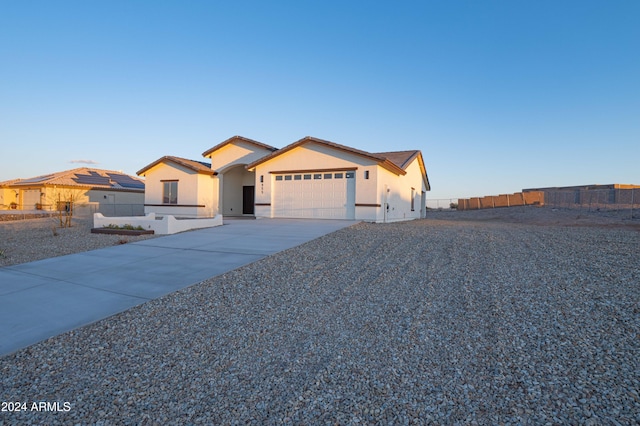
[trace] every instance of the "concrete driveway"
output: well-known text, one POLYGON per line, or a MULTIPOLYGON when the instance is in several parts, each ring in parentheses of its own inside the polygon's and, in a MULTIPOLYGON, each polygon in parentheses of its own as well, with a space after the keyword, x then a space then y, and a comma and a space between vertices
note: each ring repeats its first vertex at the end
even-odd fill
POLYGON ((225 225, 81 253, 0 268, 0 356, 10 353, 51 337, 107 317, 135 306, 218 275, 356 223, 352 221, 292 219, 264 219, 260 220, 225 220, 225 225))

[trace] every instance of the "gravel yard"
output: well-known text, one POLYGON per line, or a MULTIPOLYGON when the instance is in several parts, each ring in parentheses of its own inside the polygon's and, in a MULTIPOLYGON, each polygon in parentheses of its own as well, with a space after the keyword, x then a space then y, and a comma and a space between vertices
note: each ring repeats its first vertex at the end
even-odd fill
POLYGON ((137 237, 114 235, 108 235, 90 234, 92 224, 90 220, 74 219, 70 228, 59 228, 59 221, 56 217, 46 218, 11 221, 0 221, 0 267, 65 255, 80 252, 157 237, 153 235, 145 235, 137 237))
POLYGON ((439 213, 426 220, 389 224, 361 223, 98 322, 0 358, 0 401, 28 401, 69 402, 69 412, 0 412, 0 425, 17 424, 476 424, 640 424, 640 235, 636 221, 601 221, 601 215, 582 222, 575 214, 542 209, 504 210, 500 213, 466 212, 439 213))

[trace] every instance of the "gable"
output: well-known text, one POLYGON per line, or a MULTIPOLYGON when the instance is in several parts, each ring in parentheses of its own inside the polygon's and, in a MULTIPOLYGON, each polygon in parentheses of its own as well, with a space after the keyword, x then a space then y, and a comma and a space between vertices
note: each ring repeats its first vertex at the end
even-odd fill
POLYGON ((234 136, 206 151, 202 155, 207 158, 211 158, 211 168, 219 172, 238 165, 246 165, 267 156, 278 149, 263 143, 239 136, 234 136))
POLYGON ((377 162, 372 159, 368 158, 323 144, 313 143, 307 143, 298 145, 276 155, 271 157, 268 161, 261 162, 257 166, 249 165, 247 169, 252 170, 256 167, 263 167, 275 172, 280 171, 311 170, 342 168, 356 168, 359 166, 368 166, 375 165, 377 162))
POLYGON ((138 175, 142 176, 146 176, 151 173, 154 173, 167 167, 180 170, 184 173, 191 174, 196 173, 210 175, 215 175, 215 171, 212 171, 209 164, 201 162, 173 156, 165 156, 152 163, 137 172, 138 175))
POLYGON ((302 147, 323 147, 318 151, 330 152, 330 155, 338 158, 351 158, 353 162, 357 163, 360 161, 367 160, 366 164, 376 164, 398 175, 404 175, 405 171, 387 158, 371 153, 317 138, 308 136, 254 162, 246 167, 251 170, 263 163, 275 161, 276 158, 285 156, 290 152, 302 147))

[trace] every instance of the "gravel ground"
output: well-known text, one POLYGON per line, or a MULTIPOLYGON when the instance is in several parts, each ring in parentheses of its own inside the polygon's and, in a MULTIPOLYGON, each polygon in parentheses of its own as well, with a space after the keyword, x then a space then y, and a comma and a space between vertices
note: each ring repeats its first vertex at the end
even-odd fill
POLYGON ((57 402, 68 412, 0 412, 0 424, 475 424, 640 424, 640 268, 640 234, 634 226, 545 226, 492 219, 436 216, 432 219, 392 224, 358 224, 114 316, 0 358, 0 401, 57 402))
POLYGON ((153 235, 145 235, 137 237, 128 236, 97 234, 90 234, 92 224, 91 220, 74 219, 70 228, 60 228, 58 218, 48 218, 6 221, 0 221, 0 267, 38 260, 85 251, 157 237, 153 235))

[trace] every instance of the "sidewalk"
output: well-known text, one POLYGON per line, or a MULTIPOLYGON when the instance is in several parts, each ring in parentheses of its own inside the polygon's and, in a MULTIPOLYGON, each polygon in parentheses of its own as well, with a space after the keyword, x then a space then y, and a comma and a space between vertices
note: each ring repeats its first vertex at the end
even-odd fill
POLYGON ((0 356, 10 353, 53 336, 102 319, 135 306, 295 246, 356 223, 355 221, 294 219, 262 219, 258 220, 225 220, 225 225, 81 253, 0 268, 0 356))

